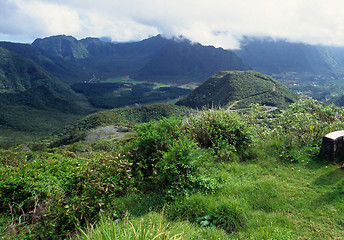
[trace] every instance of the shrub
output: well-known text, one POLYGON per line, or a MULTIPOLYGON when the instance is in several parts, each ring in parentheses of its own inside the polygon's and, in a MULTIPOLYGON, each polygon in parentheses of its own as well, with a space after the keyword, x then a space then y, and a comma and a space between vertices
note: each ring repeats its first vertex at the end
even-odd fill
POLYGON ((307 156, 311 156, 316 157, 320 150, 322 138, 328 133, 337 130, 344 129, 344 123, 342 122, 343 110, 336 107, 334 105, 324 106, 324 104, 312 99, 304 99, 290 105, 290 107, 286 110, 281 112, 272 123, 272 130, 270 134, 270 138, 275 138, 276 145, 280 152, 280 157, 287 160, 294 161, 306 160, 307 156))
POLYGON ((131 164, 122 155, 112 152, 105 154, 93 154, 84 158, 80 158, 74 152, 56 153, 52 152, 17 154, 9 151, 1 157, 3 164, 0 170, 0 211, 11 216, 13 226, 33 225, 30 230, 35 237, 43 239, 50 238, 60 238, 73 230, 76 224, 80 225, 97 220, 99 213, 111 207, 112 199, 123 195, 131 189, 131 164))
POLYGON ((211 149, 215 155, 216 155, 221 159, 228 159, 235 153, 242 153, 248 149, 253 140, 253 131, 248 126, 246 122, 236 113, 230 113, 223 111, 215 111, 211 110, 202 112, 200 115, 189 118, 185 124, 185 129, 196 142, 203 148, 211 149))
POLYGON ((135 184, 140 190, 147 191, 162 192, 171 199, 180 194, 186 194, 198 189, 208 189, 206 181, 201 180, 201 175, 199 170, 200 162, 206 158, 201 150, 194 141, 187 136, 183 136, 181 130, 181 119, 173 118, 165 119, 155 122, 151 122, 143 124, 137 126, 136 131, 136 136, 135 140, 127 145, 127 151, 130 158, 133 163, 133 175, 135 184))
POLYGON ((157 183, 157 172, 156 166, 161 159, 164 153, 167 152, 172 143, 179 137, 178 125, 180 124, 180 120, 176 118, 165 118, 157 122, 152 121, 148 123, 141 124, 136 127, 136 138, 130 143, 128 145, 126 150, 133 163, 133 175, 137 185, 143 189, 150 190, 159 190, 153 188, 160 187, 156 185, 157 183))
POLYGON ((344 124, 339 122, 342 114, 342 110, 334 106, 335 105, 324 106, 324 104, 312 99, 305 99, 292 104, 291 104, 289 108, 277 116, 272 126, 276 135, 286 138, 293 144, 311 142, 321 140, 323 136, 329 132, 343 128, 344 124), (335 116, 337 112, 338 117, 335 116))

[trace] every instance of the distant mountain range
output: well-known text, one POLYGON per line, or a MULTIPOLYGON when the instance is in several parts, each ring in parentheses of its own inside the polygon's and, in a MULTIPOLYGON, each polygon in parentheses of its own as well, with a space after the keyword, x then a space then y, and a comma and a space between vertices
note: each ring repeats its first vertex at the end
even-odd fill
POLYGON ((247 38, 242 41, 240 50, 231 51, 191 42, 184 38, 167 39, 159 35, 138 42, 120 43, 114 43, 96 38, 87 38, 78 40, 71 36, 59 35, 36 40, 31 44, 25 44, 6 42, 0 42, 0 46, 32 60, 54 76, 69 84, 87 81, 94 76, 98 79, 104 80, 108 78, 128 76, 136 80, 152 82, 184 83, 191 82, 201 82, 217 72, 225 70, 247 70, 252 69, 267 74, 290 72, 304 72, 315 73, 344 72, 344 47, 319 46, 300 43, 293 43, 282 40, 247 38))
POLYGON ((287 42, 286 40, 275 40, 267 38, 262 38, 258 39, 254 38, 246 38, 241 43, 240 49, 235 51, 236 54, 242 58, 244 62, 248 64, 253 69, 260 72, 268 74, 278 74, 288 72, 297 72, 301 73, 305 72, 317 74, 335 72, 344 72, 344 47, 312 45, 308 44, 287 42))
POLYGON ((23 44, 4 42, 0 42, 0 46, 32 60, 40 66, 65 82, 70 84, 74 83, 87 81, 95 75, 99 79, 104 80, 108 78, 116 77, 129 76, 137 80, 152 82, 186 83, 189 82, 201 82, 208 77, 217 72, 223 70, 248 70, 249 68, 234 52, 210 46, 204 46, 200 44, 195 44, 186 39, 181 38, 175 39, 166 39, 159 35, 139 42, 116 44, 102 41, 96 38, 89 38, 78 40, 73 37, 61 35, 41 39, 37 39, 31 44, 23 44))
POLYGON ((237 109, 246 108, 253 104, 258 103, 263 105, 279 107, 283 108, 294 102, 299 98, 297 94, 292 91, 272 78, 263 74, 253 71, 222 71, 209 78, 187 96, 176 103, 178 105, 201 109, 204 107, 210 108, 215 107, 225 107, 230 110, 237 109))

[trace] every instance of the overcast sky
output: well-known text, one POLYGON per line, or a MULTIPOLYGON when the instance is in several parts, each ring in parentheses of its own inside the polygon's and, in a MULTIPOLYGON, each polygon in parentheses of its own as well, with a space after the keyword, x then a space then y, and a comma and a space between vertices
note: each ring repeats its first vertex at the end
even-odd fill
POLYGON ((224 48, 238 48, 238 41, 243 35, 261 37, 281 38, 296 42, 303 42, 315 44, 338 45, 344 45, 344 1, 340 0, 0 0, 0 41, 24 42, 31 43, 33 39, 62 34, 71 35, 79 39, 87 37, 109 37, 114 41, 124 41, 141 40, 159 34, 169 37, 182 35, 192 41, 224 48))

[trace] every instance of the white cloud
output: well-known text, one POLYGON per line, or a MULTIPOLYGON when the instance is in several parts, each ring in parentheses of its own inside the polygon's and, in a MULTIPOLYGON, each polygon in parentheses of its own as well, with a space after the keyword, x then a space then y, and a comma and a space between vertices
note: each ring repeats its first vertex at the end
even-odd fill
POLYGON ((68 34, 80 38, 91 36, 99 37, 108 36, 118 41, 139 40, 160 33, 166 36, 174 36, 183 35, 193 41, 204 44, 232 48, 238 46, 238 40, 242 35, 265 36, 276 38, 284 38, 294 41, 301 41, 315 44, 319 43, 328 44, 344 45, 344 15, 341 11, 344 7, 344 2, 337 0, 239 0, 152 0, 53 0, 0 0, 1 6, 0 13, 7 21, 0 23, 0 37, 39 37, 60 34, 68 34))

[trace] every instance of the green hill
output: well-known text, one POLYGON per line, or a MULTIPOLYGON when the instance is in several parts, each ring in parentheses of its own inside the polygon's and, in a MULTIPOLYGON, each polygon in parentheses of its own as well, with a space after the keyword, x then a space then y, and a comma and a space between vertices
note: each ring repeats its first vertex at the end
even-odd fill
POLYGON ((85 104, 85 100, 74 92, 70 87, 44 70, 32 61, 24 57, 0 47, 0 145, 4 143, 9 144, 39 138, 47 135, 69 123, 85 115, 87 111, 81 104, 85 104))
POLYGON ((280 107, 284 107, 298 99, 297 95, 286 87, 270 77, 254 71, 223 71, 212 76, 187 96, 175 104, 196 108, 209 107, 230 107, 231 109, 244 108, 253 103, 258 103, 263 105, 280 107))

